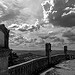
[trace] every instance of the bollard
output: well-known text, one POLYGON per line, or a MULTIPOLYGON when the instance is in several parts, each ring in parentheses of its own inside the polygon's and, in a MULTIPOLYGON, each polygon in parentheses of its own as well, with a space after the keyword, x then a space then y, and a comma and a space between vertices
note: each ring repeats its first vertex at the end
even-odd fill
POLYGON ((46 43, 45 48, 46 46, 45 50, 46 48, 46 55, 48 58, 48 65, 52 64, 51 63, 51 50, 52 52, 51 48, 51 44, 50 43, 46 43))
POLYGON ((66 61, 67 59, 67 46, 64 46, 64 51, 66 61))

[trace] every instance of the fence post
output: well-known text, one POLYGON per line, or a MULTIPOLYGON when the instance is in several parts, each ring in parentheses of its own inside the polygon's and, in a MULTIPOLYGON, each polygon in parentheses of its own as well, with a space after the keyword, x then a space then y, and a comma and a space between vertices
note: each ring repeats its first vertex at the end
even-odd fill
POLYGON ((64 46, 64 49, 65 59, 67 59, 67 46, 64 46))
POLYGON ((50 43, 46 43, 45 48, 46 46, 45 50, 46 48, 46 55, 48 59, 48 65, 52 64, 51 63, 51 50, 52 52, 51 48, 51 44, 50 43))

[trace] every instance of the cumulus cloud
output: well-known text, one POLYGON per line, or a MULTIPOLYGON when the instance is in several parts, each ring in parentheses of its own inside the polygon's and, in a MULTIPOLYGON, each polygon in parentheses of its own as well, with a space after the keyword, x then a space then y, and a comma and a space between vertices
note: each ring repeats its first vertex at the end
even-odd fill
POLYGON ((5 21, 15 18, 19 13, 19 11, 15 10, 17 11, 11 10, 7 13, 6 13, 0 17, 0 21, 3 22, 1 21, 5 21))
POLYGON ((66 27, 70 27, 74 26, 75 22, 75 15, 74 17, 75 13, 75 1, 73 0, 74 1, 70 0, 51 0, 43 2, 45 0, 37 0, 39 1, 35 0, 20 0, 22 1, 18 0, 10 0, 12 1, 8 0, 3 0, 3 1, 1 0, 0 6, 5 13, 6 14, 1 15, 3 16, 1 17, 0 18, 1 23, 3 21, 5 21, 16 18, 17 21, 18 17, 20 19, 25 20, 23 21, 31 24, 34 23, 36 19, 39 19, 40 22, 43 17, 44 15, 44 17, 49 19, 49 22, 53 24, 54 25, 58 25, 66 27), (43 5, 40 4, 42 3, 43 5), (43 10, 44 7, 44 12, 43 10))
POLYGON ((63 33, 63 37, 67 37, 69 41, 73 43, 74 41, 75 43, 75 32, 71 32, 73 31, 71 30, 68 31, 63 33))
POLYGON ((26 38, 24 39, 25 43, 32 43, 33 41, 33 39, 31 38, 26 38))
POLYGON ((43 18, 43 12, 41 4, 43 0, 38 0, 40 1, 34 0, 10 0, 12 1, 8 0, 1 0, 0 2, 0 6, 1 10, 5 13, 2 13, 2 17, 1 15, 0 20, 1 22, 6 21, 13 19, 14 19, 17 20, 18 18, 23 20, 28 23, 31 22, 29 23, 34 23, 36 19, 39 19, 40 22, 41 18, 43 18), (16 18, 17 19, 15 19, 15 18, 16 18))
POLYGON ((36 46, 37 45, 44 44, 45 42, 43 39, 39 38, 38 37, 35 41, 36 46))
POLYGON ((42 35, 44 36, 40 35, 38 36, 43 39, 46 39, 50 36, 48 35, 42 35))
POLYGON ((19 15, 19 11, 18 8, 14 8, 13 5, 12 1, 7 0, 3 1, 5 0, 1 0, 0 3, 0 13, 1 11, 0 16, 0 22, 1 22, 13 19, 14 18, 18 15, 19 15))
MULTIPOLYGON (((46 7, 51 8, 51 12, 49 9, 48 13, 49 11, 48 16, 47 18, 50 20, 48 21, 54 25, 57 25, 65 27, 71 27, 75 25, 75 0, 50 0, 53 1, 54 5, 53 7, 52 5, 49 7, 49 3, 44 6, 45 7, 46 7)), ((46 11, 46 10, 45 9, 45 11, 46 11)))
POLYGON ((20 13, 23 15, 27 14, 28 15, 29 15, 27 22, 34 23, 34 22, 36 18, 40 20, 41 20, 42 17, 43 19, 43 12, 42 8, 41 3, 43 0, 37 0, 39 1, 35 0, 26 0, 24 1, 25 0, 22 1, 23 9, 20 10, 20 13))
POLYGON ((16 36, 18 37, 14 37, 14 41, 18 44, 22 44, 24 42, 24 38, 21 36, 16 36))
MULTIPOLYGON (((9 8, 2 2, 0 2, 0 11, 2 11, 2 14, 5 14, 5 11, 9 8)), ((0 14, 1 14, 1 13, 0 12, 0 14)))
POLYGON ((56 45, 68 42, 69 44, 69 41, 74 41, 75 35, 74 31, 75 31, 75 30, 70 30, 71 31, 66 30, 69 26, 70 27, 74 26, 75 22, 75 1, 69 0, 49 0, 49 1, 47 0, 43 7, 41 5, 41 2, 45 0, 17 0, 5 0, 6 2, 7 3, 2 3, 5 5, 1 5, 2 10, 5 12, 0 18, 1 23, 2 21, 6 21, 10 24, 12 25, 7 27, 9 28, 7 29, 11 29, 10 30, 15 32, 13 33, 14 32, 10 32, 10 43, 11 43, 17 46, 22 44, 28 47, 29 46, 33 47, 36 46, 42 46, 47 42, 49 42, 53 44, 54 45, 56 45), (42 20, 42 21, 40 20, 44 17, 43 16, 49 20, 49 21, 47 24, 46 22, 42 20), (43 13, 43 9, 41 8, 44 8, 45 12, 44 10, 44 16, 43 13), (58 27, 55 25, 59 25, 58 27), (66 26, 67 28, 65 28, 66 26), (37 20, 39 21, 36 21, 37 20), (42 22, 39 22, 40 21, 42 22), (54 25, 56 26, 53 26, 54 25), (64 27, 61 27, 62 26, 64 27))
POLYGON ((11 30, 17 30, 22 32, 29 31, 31 32, 39 30, 41 25, 39 23, 37 19, 36 22, 33 24, 22 23, 20 24, 11 24, 10 26, 6 27, 11 30))
POLYGON ((16 32, 10 31, 9 36, 11 38, 15 37, 16 34, 14 33, 16 32))
POLYGON ((18 27, 19 29, 19 25, 15 24, 10 24, 12 25, 8 26, 8 29, 13 30, 17 30, 18 27))
POLYGON ((61 39, 56 37, 53 41, 56 42, 64 42, 64 39, 61 39))

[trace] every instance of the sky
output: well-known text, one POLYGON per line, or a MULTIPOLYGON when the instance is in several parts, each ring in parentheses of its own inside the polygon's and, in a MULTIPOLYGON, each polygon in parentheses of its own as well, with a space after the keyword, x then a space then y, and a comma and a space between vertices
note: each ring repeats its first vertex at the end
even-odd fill
POLYGON ((11 49, 18 50, 43 50, 45 49, 45 45, 46 43, 50 43, 52 44, 52 48, 53 50, 57 49, 58 50, 63 49, 64 45, 67 45, 68 47, 68 49, 73 49, 74 51, 75 47, 75 0, 37 0, 39 1, 35 0, 0 0, 0 23, 4 23, 5 25, 10 31, 9 36, 10 34, 9 41, 9 46, 11 49))

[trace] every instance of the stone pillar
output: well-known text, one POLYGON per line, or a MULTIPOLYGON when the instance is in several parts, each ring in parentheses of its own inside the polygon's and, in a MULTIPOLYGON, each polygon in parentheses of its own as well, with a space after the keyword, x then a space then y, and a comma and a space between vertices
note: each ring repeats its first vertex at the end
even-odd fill
POLYGON ((4 24, 0 24, 0 75, 8 75, 8 57, 11 50, 9 48, 9 31, 5 26, 4 24))
POLYGON ((8 56, 10 52, 10 50, 8 49, 0 49, 0 75, 9 75, 8 72, 8 56))
POLYGON ((46 46, 45 50, 46 48, 46 55, 48 58, 48 64, 51 64, 51 50, 52 52, 51 48, 51 44, 50 43, 46 43, 45 48, 46 46))
POLYGON ((64 49, 65 59, 67 59, 67 46, 64 46, 64 49))

